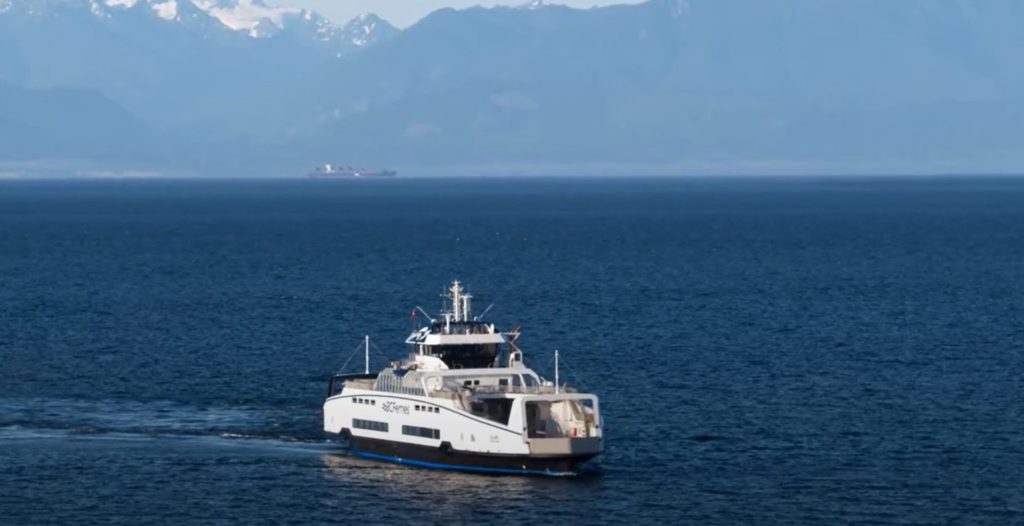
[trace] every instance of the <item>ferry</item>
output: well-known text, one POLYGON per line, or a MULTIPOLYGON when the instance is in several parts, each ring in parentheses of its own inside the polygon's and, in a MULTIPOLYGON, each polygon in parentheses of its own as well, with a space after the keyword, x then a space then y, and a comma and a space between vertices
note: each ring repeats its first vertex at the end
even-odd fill
POLYGON ((347 439, 356 456, 426 468, 488 473, 535 475, 570 475, 576 473, 579 465, 603 452, 603 434, 598 397, 561 384, 556 350, 554 382, 545 379, 524 364, 523 353, 516 344, 520 328, 505 332, 471 314, 471 297, 456 280, 443 295, 446 304, 439 318, 431 318, 420 306, 412 311, 425 314, 430 323, 411 333, 405 342, 411 349, 408 357, 371 374, 369 369, 370 341, 365 338, 363 373, 333 375, 330 379, 323 408, 323 431, 347 439))

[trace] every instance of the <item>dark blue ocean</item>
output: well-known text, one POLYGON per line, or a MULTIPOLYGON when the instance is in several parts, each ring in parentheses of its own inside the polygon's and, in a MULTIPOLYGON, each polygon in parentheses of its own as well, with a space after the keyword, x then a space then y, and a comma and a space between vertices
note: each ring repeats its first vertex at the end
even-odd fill
POLYGON ((654 523, 659 524, 1024 524, 1024 179, 398 179, 372 181, 12 181, 0 183, 0 524, 305 524, 322 523, 451 524, 499 520, 506 524, 654 523), (488 318, 506 328, 522 323, 527 364, 550 376, 554 348, 566 359, 562 377, 601 396, 607 450, 576 478, 496 477, 421 470, 358 460, 319 431, 325 383, 368 333, 379 348, 373 367, 402 356, 414 305, 437 311, 443 286, 456 277, 468 285, 479 311, 494 302, 488 318))

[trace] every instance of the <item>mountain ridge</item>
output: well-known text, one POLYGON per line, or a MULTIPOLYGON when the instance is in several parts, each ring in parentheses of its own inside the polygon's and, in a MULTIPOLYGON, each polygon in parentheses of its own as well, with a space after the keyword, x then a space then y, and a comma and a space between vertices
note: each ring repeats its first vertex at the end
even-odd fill
POLYGON ((63 88, 41 89, 25 89, 0 81, 0 158, 8 160, 29 160, 35 158, 87 157, 116 160, 151 156, 154 139, 149 129, 129 112, 95 91, 63 88), (70 122, 64 116, 73 110, 86 118, 70 122))
MULTIPOLYGON (((280 104, 304 77, 347 54, 376 43, 375 32, 387 33, 388 25, 376 18, 374 34, 359 33, 362 45, 353 44, 345 31, 355 28, 328 26, 326 20, 306 10, 282 14, 282 30, 268 36, 254 35, 247 30, 232 29, 190 0, 52 0, 9 0, 0 16, 0 38, 11 45, 0 49, 0 64, 12 64, 9 70, 0 70, 0 79, 30 88, 69 87, 95 90, 106 95, 161 132, 218 141, 245 134, 260 137, 283 134, 280 129, 290 110, 280 104), (170 2, 174 11, 154 9, 170 2)), ((219 6, 242 4, 220 1, 219 6)))
POLYGON ((582 9, 540 3, 500 8, 440 9, 400 32, 371 14, 333 28, 329 38, 317 30, 324 22, 309 14, 248 1, 216 3, 216 10, 249 9, 256 13, 230 27, 197 7, 180 25, 170 24, 146 3, 116 13, 136 13, 128 24, 79 17, 15 17, 0 12, 0 39, 15 43, 0 48, 0 78, 29 88, 66 86, 97 90, 133 113, 161 136, 178 138, 165 148, 186 163, 218 158, 245 159, 268 166, 301 166, 329 160, 386 166, 736 166, 948 166, 984 162, 987 167, 1024 168, 1024 57, 1013 50, 1024 48, 1024 3, 994 0, 981 4, 959 0, 774 0, 652 0, 641 4, 582 9), (38 35, 61 35, 60 46, 38 35), (339 53, 341 40, 359 49, 339 53))
MULTIPOLYGON (((1 0, 0 13, 6 16, 34 17, 71 16, 88 12, 98 19, 112 19, 123 16, 140 17, 155 17, 167 22, 178 23, 203 33, 202 37, 210 37, 211 31, 236 32, 255 39, 271 38, 290 30, 307 33, 324 44, 360 47, 395 34, 400 30, 375 14, 365 13, 344 24, 337 25, 312 10, 298 8, 270 6, 262 0, 1 0), (361 38, 355 38, 354 32, 361 32, 361 38)), ((336 53, 344 53, 347 49, 334 49, 336 53)))

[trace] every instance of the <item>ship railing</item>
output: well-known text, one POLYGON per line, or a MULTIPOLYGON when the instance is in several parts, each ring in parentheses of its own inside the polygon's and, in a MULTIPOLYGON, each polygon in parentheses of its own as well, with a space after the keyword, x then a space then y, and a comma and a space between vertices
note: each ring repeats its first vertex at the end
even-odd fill
POLYGON ((353 373, 355 374, 335 374, 329 381, 327 391, 327 398, 340 394, 345 386, 349 385, 355 388, 372 389, 377 373, 367 374, 353 373))
POLYGON ((518 386, 510 385, 506 386, 501 385, 497 386, 474 386, 474 392, 481 394, 553 394, 555 391, 554 386, 537 385, 533 386, 518 386))
MULTIPOLYGON (((431 392, 432 396, 447 398, 451 396, 451 393, 458 392, 477 394, 556 394, 555 386, 539 385, 533 386, 467 386, 451 387, 447 386, 443 389, 431 392)), ((559 392, 564 393, 576 393, 575 389, 567 387, 563 387, 559 392)))

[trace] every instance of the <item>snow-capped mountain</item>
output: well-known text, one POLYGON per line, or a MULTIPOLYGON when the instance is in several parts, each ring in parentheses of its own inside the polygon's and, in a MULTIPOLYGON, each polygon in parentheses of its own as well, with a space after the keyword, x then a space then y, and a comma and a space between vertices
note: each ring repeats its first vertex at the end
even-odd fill
MULTIPOLYGON (((0 0, 0 78, 20 100, 47 101, 27 106, 41 110, 72 92, 45 92, 53 87, 105 97, 90 118, 118 107, 175 144, 189 159, 271 157, 304 163, 323 158, 352 158, 380 164, 577 162, 670 163, 692 159, 847 163, 850 170, 877 160, 1009 159, 1024 167, 1024 53, 1024 3, 1019 0, 776 0, 650 0, 641 4, 579 9, 537 2, 518 7, 441 9, 401 33, 379 18, 366 14, 339 28, 312 12, 249 0, 0 0)), ((10 136, 26 136, 38 120, 19 112, 20 131, 10 136)), ((0 97, 0 124, 17 107, 0 97)), ((52 131, 53 111, 43 119, 52 131)))
POLYGON ((359 48, 364 48, 391 39, 399 33, 398 29, 387 21, 372 13, 365 13, 360 15, 341 28, 335 35, 342 41, 359 48))
POLYGON ((583 9, 534 2, 518 7, 435 11, 385 46, 376 46, 342 63, 327 91, 312 99, 325 103, 323 131, 315 135, 325 149, 396 162, 520 163, 524 160, 642 162, 675 162, 687 159, 799 160, 803 162, 872 162, 895 159, 1008 158, 1024 161, 1024 54, 1024 3, 1019 0, 778 0, 650 0, 642 4, 583 9))
MULTIPOLYGON (((363 14, 343 26, 337 26, 316 12, 300 8, 271 6, 260 0, 193 0, 197 6, 231 29, 244 32, 254 38, 269 38, 284 32, 291 32, 301 35, 310 40, 333 46, 336 54, 345 54, 354 49, 366 47, 394 36, 399 31, 388 22, 373 14, 363 14)), ((132 1, 128 0, 107 0, 112 1, 132 1)))
POLYGON ((206 33, 206 38, 217 32, 234 32, 256 39, 267 39, 279 36, 318 45, 337 56, 392 38, 399 30, 378 16, 369 13, 359 16, 343 26, 336 25, 316 12, 301 8, 272 6, 260 0, 0 0, 0 14, 10 17, 32 17, 42 19, 55 16, 66 17, 87 12, 98 19, 110 21, 132 20, 135 24, 144 18, 154 18, 206 33))
POLYGON ((270 6, 258 0, 193 0, 198 7, 217 19, 226 26, 237 31, 242 31, 255 38, 266 38, 284 30, 287 18, 309 16, 313 14, 298 8, 280 7, 270 6))
POLYGON ((345 26, 337 26, 310 10, 271 6, 259 0, 0 0, 0 80, 29 88, 64 87, 98 91, 157 128, 198 135, 280 134, 292 116, 284 101, 294 93, 303 90, 306 79, 348 55, 395 35, 397 30, 372 14, 360 17, 345 26))
POLYGON ((530 10, 535 10, 545 8, 548 4, 545 3, 544 0, 532 0, 532 1, 519 5, 517 9, 530 10))
POLYGON ((128 15, 134 17, 146 15, 167 21, 184 22, 195 19, 205 19, 209 15, 189 0, 109 0, 0 0, 0 13, 10 16, 32 17, 42 19, 53 17, 65 17, 87 12, 98 19, 111 19, 128 15))

